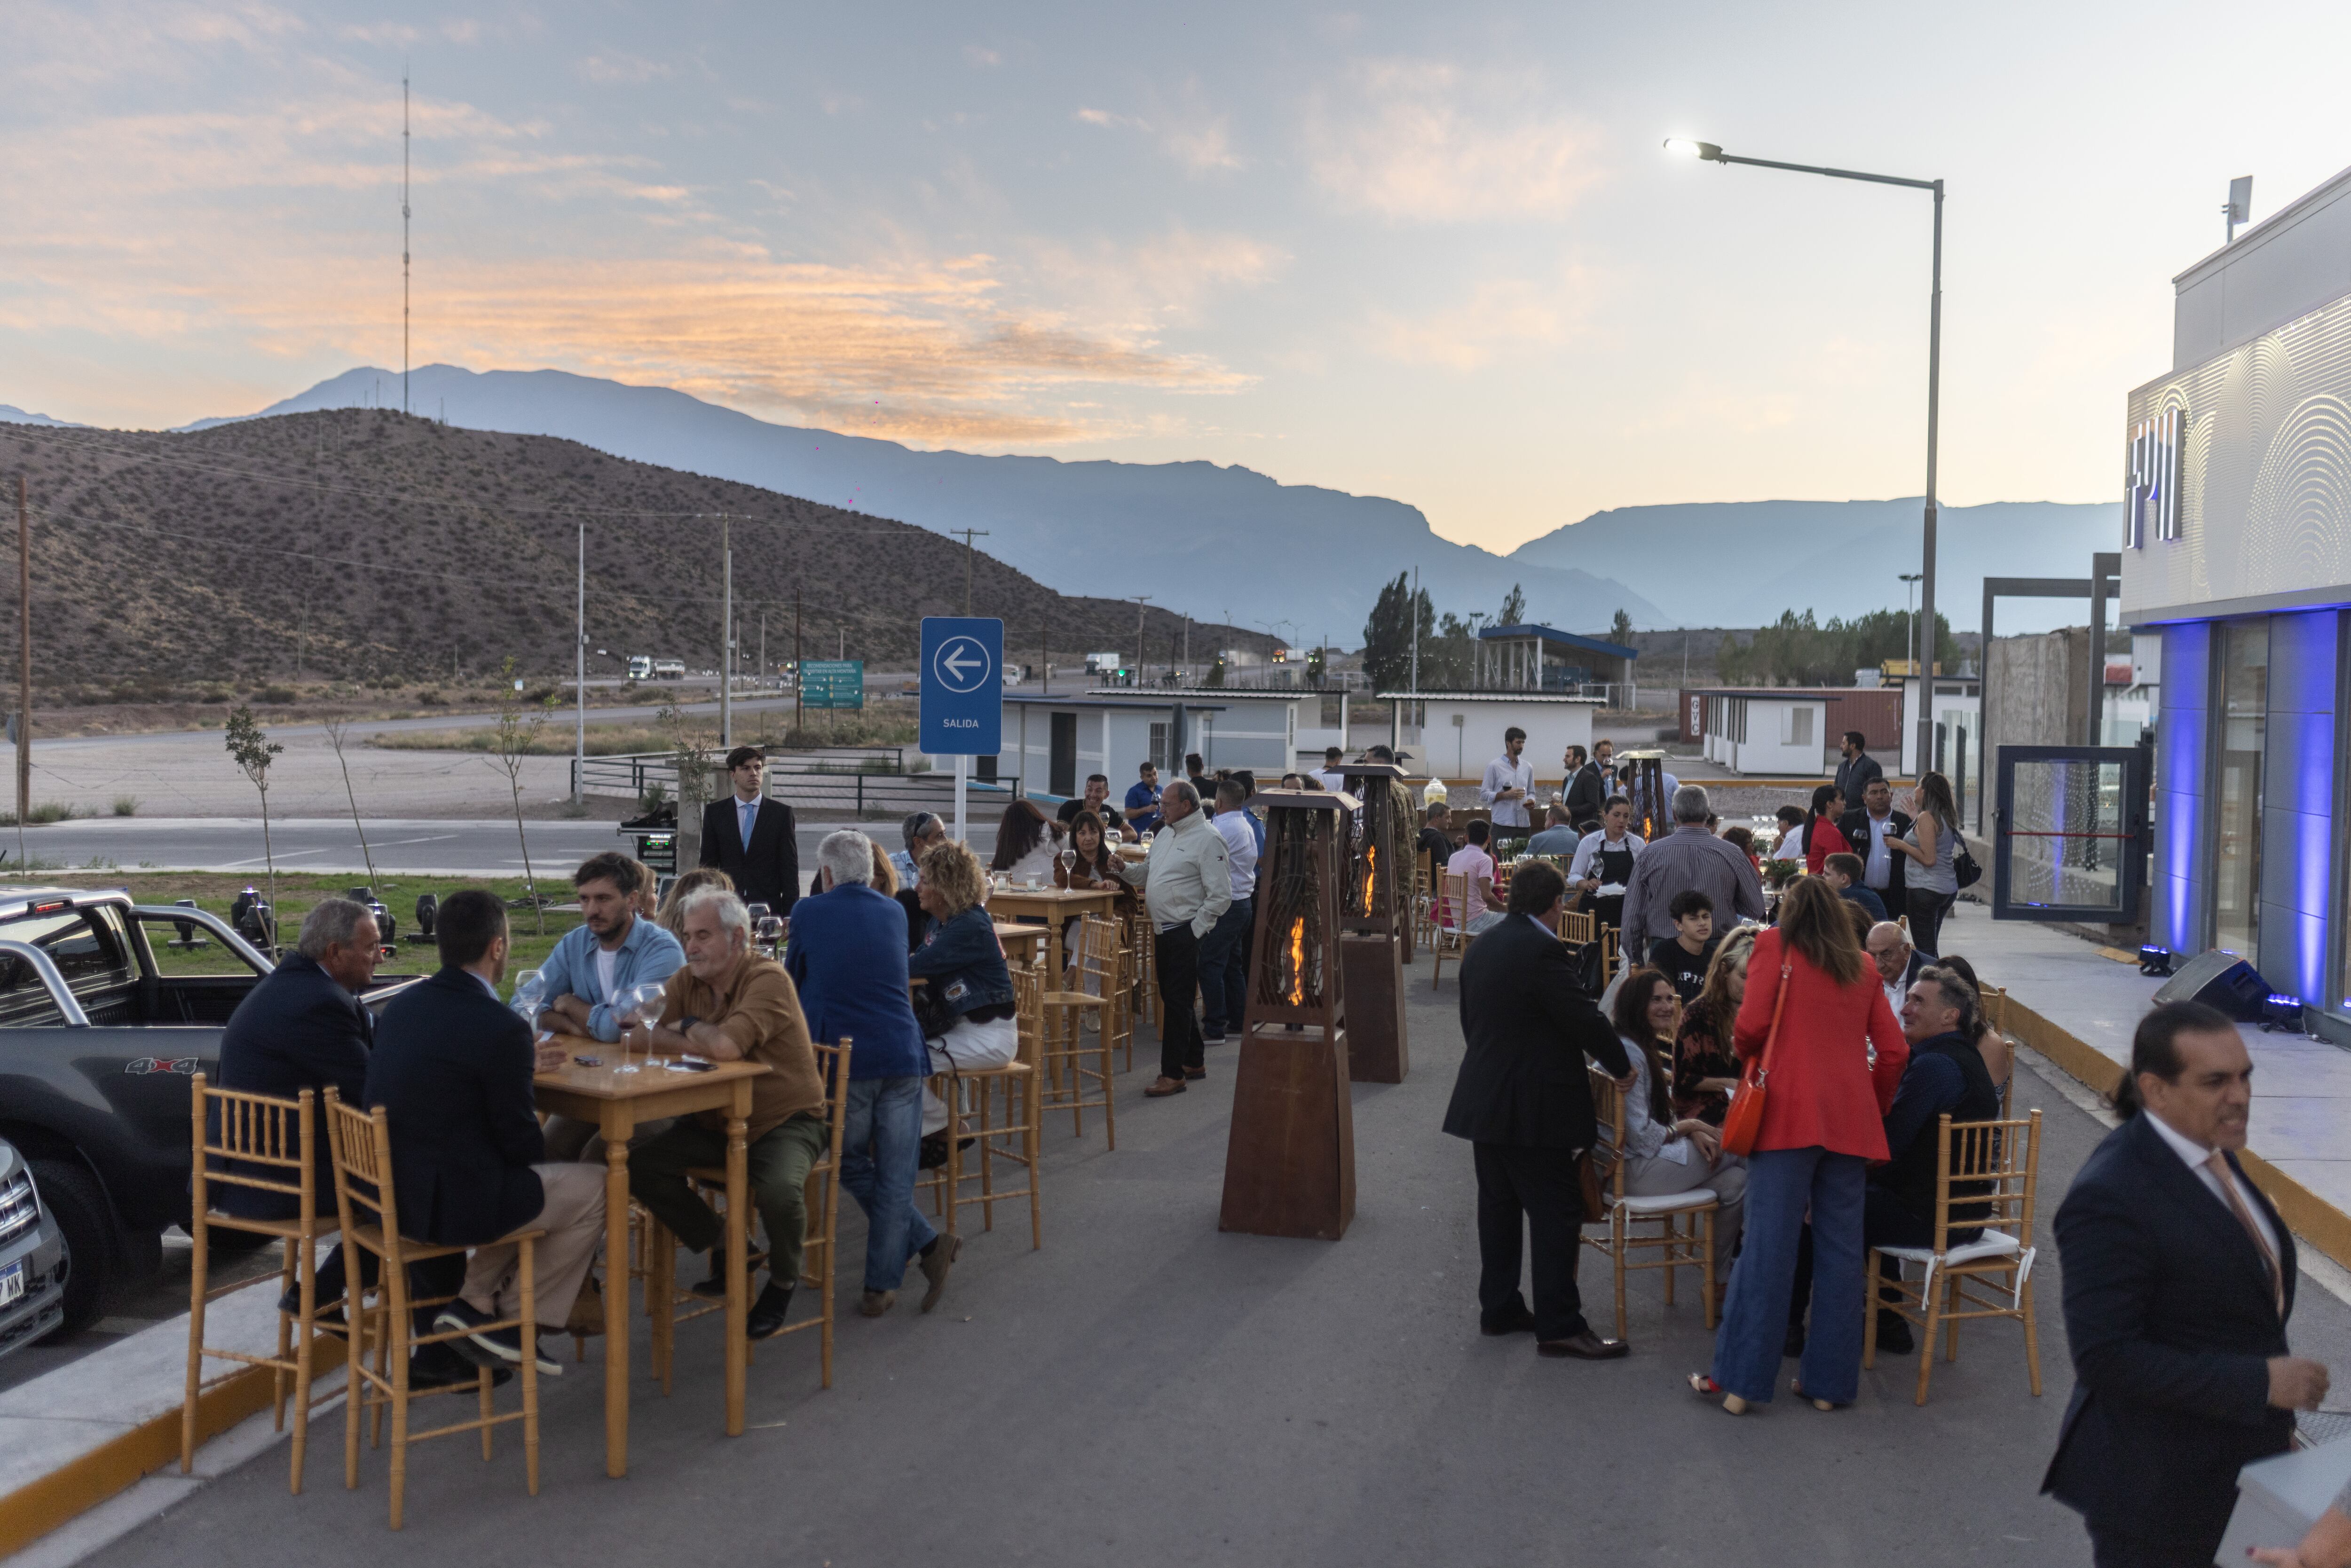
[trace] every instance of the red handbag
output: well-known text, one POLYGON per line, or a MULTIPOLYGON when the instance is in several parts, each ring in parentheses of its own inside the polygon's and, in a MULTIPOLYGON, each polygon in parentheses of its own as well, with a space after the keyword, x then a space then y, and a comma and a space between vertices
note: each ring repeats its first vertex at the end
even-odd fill
POLYGON ((1720 1143, 1723 1150, 1744 1156, 1751 1155, 1761 1132, 1766 1086, 1792 968, 1784 961, 1781 970, 1780 984, 1763 1051, 1747 1065, 1739 1092, 1734 1094, 1721 1127, 1720 1143))

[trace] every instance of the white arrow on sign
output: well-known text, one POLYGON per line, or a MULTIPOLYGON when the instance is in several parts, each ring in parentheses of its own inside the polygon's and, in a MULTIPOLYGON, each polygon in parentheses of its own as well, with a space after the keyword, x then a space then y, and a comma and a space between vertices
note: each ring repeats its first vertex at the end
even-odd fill
POLYGON ((942 645, 935 655, 934 664, 940 683, 947 691, 958 695, 966 695, 980 689, 987 680, 993 668, 993 658, 984 645, 969 636, 956 636, 942 645))

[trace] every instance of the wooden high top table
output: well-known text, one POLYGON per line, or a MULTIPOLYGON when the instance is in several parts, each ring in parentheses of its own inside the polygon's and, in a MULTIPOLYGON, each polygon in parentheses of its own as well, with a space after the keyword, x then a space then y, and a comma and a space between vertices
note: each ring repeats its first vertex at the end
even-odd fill
POLYGON ((716 1062, 706 1071, 689 1071, 647 1066, 647 1057, 627 1053, 620 1043, 557 1035, 567 1059, 563 1067, 533 1077, 538 1108, 596 1124, 606 1144, 606 1235, 604 1280, 607 1473, 615 1479, 627 1474, 629 1384, 629 1144, 639 1124, 706 1111, 723 1111, 727 1117, 726 1239, 727 1260, 725 1352, 726 1431, 730 1437, 745 1431, 747 1296, 747 1218, 750 1210, 747 1169, 747 1124, 752 1103, 752 1080, 771 1071, 764 1063, 716 1062), (580 1065, 579 1056, 599 1059, 597 1066, 580 1065))
POLYGON ((1059 988, 1064 964, 1062 932, 1065 924, 1079 914, 1093 914, 1112 918, 1121 891, 1116 889, 1072 890, 1047 886, 1036 888, 1014 887, 990 890, 985 901, 991 916, 999 924, 1018 915, 1045 921, 1049 986, 1059 988))

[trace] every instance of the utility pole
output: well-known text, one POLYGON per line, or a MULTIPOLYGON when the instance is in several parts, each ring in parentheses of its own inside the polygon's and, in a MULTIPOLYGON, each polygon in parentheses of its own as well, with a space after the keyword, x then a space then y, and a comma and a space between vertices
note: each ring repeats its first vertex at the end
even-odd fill
POLYGON ((1050 596, 1040 607, 1040 671, 1045 695, 1050 696, 1050 658, 1049 626, 1050 596))
POLYGON ((1135 668, 1139 679, 1144 660, 1144 624, 1148 603, 1151 596, 1134 596, 1138 604, 1138 627, 1136 642, 1135 668))
POLYGON ((575 673, 577 694, 577 714, 575 752, 571 798, 575 805, 582 804, 584 797, 585 721, 586 716, 585 672, 584 587, 585 532, 583 520, 578 523, 578 564, 575 631, 576 649, 575 673))
POLYGON ((32 642, 30 627, 29 519, 26 478, 20 473, 18 489, 18 522, 20 662, 19 703, 16 731, 16 817, 20 871, 25 868, 24 828, 30 810, 30 724, 32 681, 32 642))
POLYGON ((973 594, 973 570, 976 554, 975 540, 977 537, 990 537, 990 530, 964 529, 945 531, 959 534, 967 538, 967 591, 964 612, 967 617, 972 614, 973 594))
POLYGON ((403 66, 402 187, 402 212, 403 227, 402 241, 402 378, 403 414, 410 413, 409 382, 410 350, 410 89, 405 62, 403 66))
POLYGON ((805 666, 802 652, 802 588, 796 584, 795 593, 794 643, 795 685, 795 717, 794 729, 797 735, 804 722, 802 704, 805 683, 805 666))
POLYGON ((1419 718, 1416 701, 1418 689, 1417 679, 1420 636, 1419 604, 1419 570, 1416 565, 1414 570, 1412 597, 1407 606, 1412 632, 1410 682, 1410 689, 1416 696, 1415 712, 1416 724, 1419 718))
POLYGON ((764 683, 769 668, 768 662, 766 644, 768 612, 763 608, 760 614, 759 628, 759 657, 758 671, 760 681, 764 683))
POLYGON ((1189 664, 1189 620, 1188 612, 1184 617, 1182 654, 1180 664, 1182 670, 1188 672, 1189 664))
POLYGON ((732 727, 732 680, 734 648, 734 625, 732 609, 731 519, 722 514, 723 599, 722 622, 723 647, 720 707, 722 748, 731 749, 734 744, 732 727))

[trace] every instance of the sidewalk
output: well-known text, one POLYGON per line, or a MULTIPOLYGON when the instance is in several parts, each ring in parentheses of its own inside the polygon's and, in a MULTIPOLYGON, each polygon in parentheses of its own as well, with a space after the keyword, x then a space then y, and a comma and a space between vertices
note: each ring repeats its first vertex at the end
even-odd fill
MULTIPOLYGON (((1945 946, 1973 963, 1987 984, 2010 991, 2008 1030, 2100 1092, 2110 1088, 2129 1059, 2132 1033, 2164 980, 2140 976, 2135 965, 2109 958, 2089 941, 2032 922, 1993 922, 1984 905, 1965 903, 1943 932, 1945 946)), ((2240 1025, 2255 1063, 2248 1168, 2294 1228, 2336 1261, 2351 1267, 2351 1052, 2315 1039, 2240 1025)))

